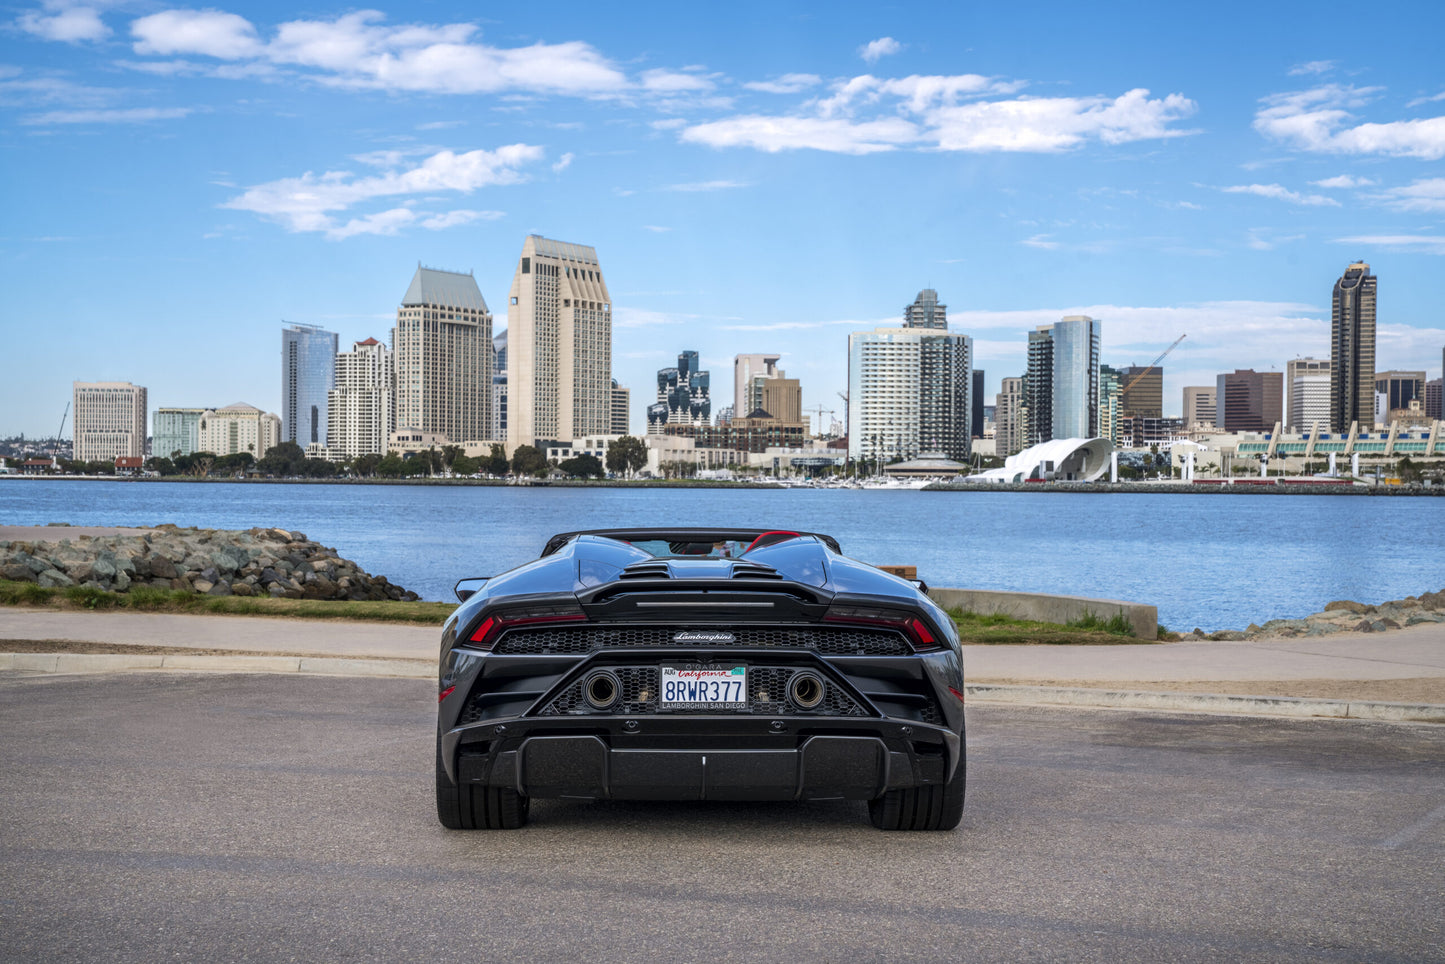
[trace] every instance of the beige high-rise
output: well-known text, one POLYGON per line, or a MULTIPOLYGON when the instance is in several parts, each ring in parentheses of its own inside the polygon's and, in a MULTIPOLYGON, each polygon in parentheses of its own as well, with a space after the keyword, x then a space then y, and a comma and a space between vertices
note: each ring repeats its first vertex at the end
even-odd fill
POLYGON ((472 274, 431 269, 419 266, 398 310, 393 339, 395 374, 395 428, 441 434, 454 444, 487 439, 492 423, 492 317, 472 274))
POLYGON ((510 291, 508 311, 508 386, 507 451, 541 441, 568 440, 609 432, 612 425, 611 342, 611 302, 594 248, 532 235, 526 238, 510 291))
POLYGON ((331 459, 339 461, 369 454, 385 455, 390 433, 395 430, 394 381, 395 370, 393 353, 374 337, 355 343, 351 351, 337 353, 335 367, 335 387, 328 392, 328 454, 331 459))
POLYGON ((93 383, 73 382, 73 458, 77 461, 111 461, 118 457, 142 457, 146 455, 147 431, 147 389, 128 382, 103 382, 93 383))

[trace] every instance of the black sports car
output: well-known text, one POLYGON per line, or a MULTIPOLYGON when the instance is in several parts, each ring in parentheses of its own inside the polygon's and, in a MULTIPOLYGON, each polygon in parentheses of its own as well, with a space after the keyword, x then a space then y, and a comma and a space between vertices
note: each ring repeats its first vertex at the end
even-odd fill
POLYGON ((439 821, 453 829, 520 827, 527 819, 529 798, 697 800, 867 799, 873 825, 888 830, 952 830, 961 819, 965 790, 963 678, 958 637, 950 618, 914 584, 842 555, 835 539, 822 534, 760 529, 627 529, 563 533, 549 540, 539 559, 457 591, 462 603, 445 626, 441 642, 436 770, 439 821))

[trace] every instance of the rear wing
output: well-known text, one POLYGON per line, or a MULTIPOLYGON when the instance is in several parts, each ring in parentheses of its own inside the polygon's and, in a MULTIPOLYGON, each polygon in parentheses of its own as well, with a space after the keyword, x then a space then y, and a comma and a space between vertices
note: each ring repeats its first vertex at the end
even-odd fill
POLYGON ((587 535, 614 539, 626 542, 664 541, 682 543, 713 543, 721 541, 738 541, 750 544, 762 536, 785 533, 791 536, 803 536, 817 538, 835 553, 841 554, 841 549, 836 539, 826 534, 768 527, 738 528, 659 527, 654 528, 602 529, 572 531, 555 535, 549 539, 541 554, 542 558, 553 554, 578 536, 587 535))

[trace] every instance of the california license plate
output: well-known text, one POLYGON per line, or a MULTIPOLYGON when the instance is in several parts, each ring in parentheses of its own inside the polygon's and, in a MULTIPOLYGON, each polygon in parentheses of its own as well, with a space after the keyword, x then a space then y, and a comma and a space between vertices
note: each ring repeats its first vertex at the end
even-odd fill
POLYGON ((744 709, 747 704, 747 685, 746 666, 728 667, 660 666, 659 706, 663 709, 710 709, 727 710, 744 709))

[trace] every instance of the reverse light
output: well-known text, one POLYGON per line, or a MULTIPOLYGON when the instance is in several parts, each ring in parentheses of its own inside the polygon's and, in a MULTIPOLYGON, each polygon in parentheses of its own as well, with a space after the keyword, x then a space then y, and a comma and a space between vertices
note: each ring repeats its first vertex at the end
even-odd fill
POLYGON ((469 636, 468 642, 476 648, 490 649, 504 630, 522 626, 562 622, 586 621, 586 614, 575 610, 539 609, 537 610, 515 610, 496 613, 485 618, 469 636))

